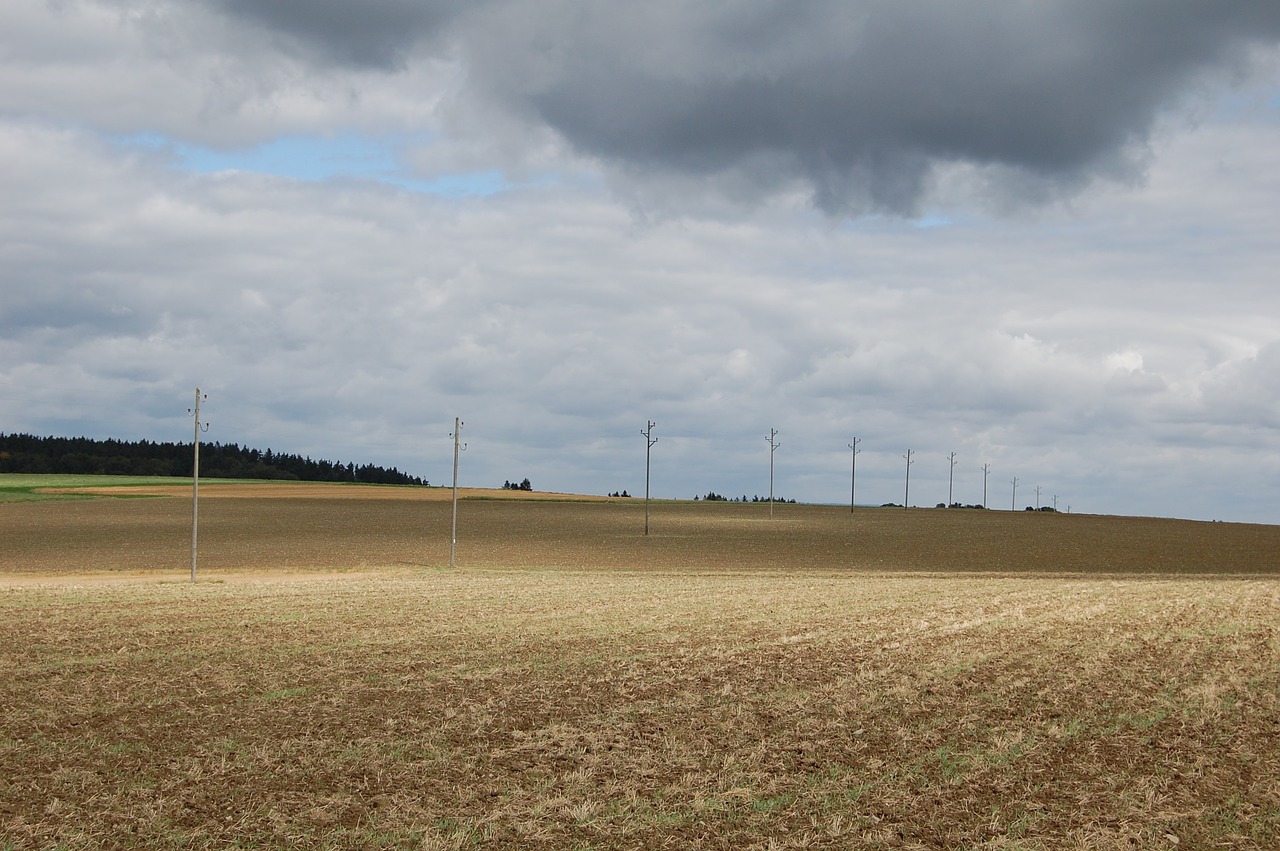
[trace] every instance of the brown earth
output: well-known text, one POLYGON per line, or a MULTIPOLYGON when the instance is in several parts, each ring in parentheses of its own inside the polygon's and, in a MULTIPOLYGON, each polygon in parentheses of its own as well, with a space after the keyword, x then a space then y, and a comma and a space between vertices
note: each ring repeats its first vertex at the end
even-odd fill
MULTIPOLYGON (((392 487, 372 485, 295 482, 281 483, 220 483, 202 484, 199 489, 200 498, 273 499, 284 497, 310 499, 367 499, 387 501, 429 501, 452 500, 452 488, 434 487, 426 488, 392 487)), ((191 499, 193 489, 191 485, 119 485, 104 487, 44 488, 36 491, 48 494, 80 494, 123 497, 146 496, 161 496, 191 499)), ((498 499, 572 501, 592 501, 609 499, 605 497, 544 492, 460 487, 457 494, 460 499, 498 499)))
POLYGON ((458 569, 448 568, 450 505, 434 490, 255 485, 201 488, 200 582, 190 583, 190 494, 124 499, 116 487, 95 498, 0 504, 0 849, 190 848, 495 848, 1266 849, 1280 848, 1280 529, 1271 526, 1004 512, 776 506, 694 503, 655 503, 646 537, 641 500, 465 499, 459 506, 458 569))
MULTIPOLYGON (((858 509, 794 505, 776 506, 772 521, 765 505, 704 502, 653 503, 648 537, 644 535, 644 501, 541 494, 532 499, 497 490, 472 490, 459 503, 457 559, 462 566, 667 570, 817 569, 821 570, 1274 575, 1280 572, 1280 526, 1183 521, 1163 519, 954 509, 858 509)), ((449 564, 451 512, 448 489, 268 484, 201 487, 197 565, 204 575, 238 572, 332 570, 436 566, 449 564)), ((179 574, 191 568, 191 503, 189 487, 101 488, 102 498, 0 503, 0 576, 96 573, 179 574)))
POLYGON ((0 593, 0 848, 463 848, 1272 849, 1280 846, 1280 595, 1275 580, 1020 578, 798 571, 663 573, 593 571, 430 569, 369 576, 291 577, 267 584, 239 582, 60 583, 0 593))

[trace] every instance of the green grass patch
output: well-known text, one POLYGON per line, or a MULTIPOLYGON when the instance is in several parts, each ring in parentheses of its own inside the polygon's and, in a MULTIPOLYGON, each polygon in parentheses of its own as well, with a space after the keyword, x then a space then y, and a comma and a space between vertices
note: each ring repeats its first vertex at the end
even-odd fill
POLYGON ((298 697, 306 696, 311 690, 306 687, 292 687, 290 688, 278 689, 262 694, 260 699, 265 702, 269 702, 280 701, 298 697))
MULTIPOLYGON (((98 494, 84 494, 71 491, 86 488, 110 488, 172 486, 192 486, 192 478, 180 477, 51 474, 0 474, 0 503, 84 500, 103 498, 98 494)), ((262 480, 211 478, 202 478, 199 482, 203 485, 239 484, 281 484, 276 480, 262 480)), ((120 493, 109 495, 116 499, 149 499, 154 497, 144 494, 120 493)))
POLYGON ((90 495, 82 494, 53 494, 37 493, 34 488, 24 487, 0 487, 0 503, 34 502, 75 499, 86 500, 94 498, 90 495))
POLYGON ((191 478, 177 477, 92 475, 58 474, 0 474, 0 490, 17 489, 29 490, 39 488, 73 488, 96 487, 168 485, 190 483, 191 478))
POLYGON ((751 802, 751 809, 756 812, 761 813, 772 813, 790 806, 796 799, 796 795, 792 793, 783 794, 755 800, 751 802))

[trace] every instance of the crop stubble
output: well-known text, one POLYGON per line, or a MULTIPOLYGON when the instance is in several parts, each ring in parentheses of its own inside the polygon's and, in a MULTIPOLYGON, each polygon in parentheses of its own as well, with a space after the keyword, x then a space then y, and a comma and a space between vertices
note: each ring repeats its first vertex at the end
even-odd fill
MULTIPOLYGON (((301 524, 313 506, 270 512, 245 500, 223 530, 258 516, 260 553, 227 560, 222 582, 18 582, 0 592, 0 826, 0 847, 409 847, 807 847, 940 848, 1274 847, 1280 843, 1280 594, 1274 578, 897 573, 849 568, 907 563, 945 549, 914 538, 945 527, 868 511, 862 543, 845 534, 803 550, 807 528, 850 520, 820 511, 768 525, 745 510, 661 514, 666 529, 649 542, 619 528, 617 505, 467 503, 474 539, 467 558, 523 569, 408 567, 352 577, 312 571, 253 582, 272 557, 303 551, 291 568, 354 567, 350 559, 319 560, 329 514, 301 524), (727 552, 701 570, 686 569, 687 550, 727 552)), ((994 551, 992 527, 956 525, 954 551, 994 551)), ((378 523, 361 541, 393 535, 400 514, 348 515, 347 529, 378 523)), ((164 500, 129 500, 113 508, 145 511, 120 523, 134 537, 164 500)), ((367 564, 385 562, 422 538, 397 538, 367 564)), ((1183 558, 1167 569, 1209 572, 1185 540, 1183 558)), ((1254 574, 1267 573, 1262 537, 1245 537, 1255 549, 1254 574)), ((85 571, 84 551, 54 569, 85 571)), ((115 570, 155 570, 155 564, 120 561, 115 570)), ((1014 516, 1031 523, 1089 520, 1014 516)))

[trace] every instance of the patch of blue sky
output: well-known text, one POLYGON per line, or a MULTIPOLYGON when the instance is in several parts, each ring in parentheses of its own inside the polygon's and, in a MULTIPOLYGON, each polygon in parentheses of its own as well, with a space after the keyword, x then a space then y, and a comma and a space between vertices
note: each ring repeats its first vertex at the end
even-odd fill
MULTIPOLYGON (((873 231, 896 232, 906 229, 925 231, 961 225, 965 221, 960 215, 938 212, 926 212, 913 216, 900 215, 889 213, 873 213, 845 216, 839 222, 839 229, 850 232, 864 232, 873 231)), ((812 213, 816 221, 821 216, 816 210, 812 213)))
POLYGON ((395 175, 399 169, 394 150, 389 146, 356 136, 330 137, 284 137, 247 150, 218 151, 190 146, 180 146, 179 153, 186 169, 201 172, 239 170, 276 175, 300 180, 321 181, 343 176, 357 176, 380 179, 395 175))
POLYGON ((501 171, 493 170, 481 172, 447 175, 426 181, 398 178, 387 181, 412 190, 452 198, 491 195, 496 194, 512 187, 501 171))
POLYGON ((305 181, 324 181, 341 178, 361 178, 403 187, 409 190, 453 198, 496 194, 511 187, 501 171, 493 170, 447 175, 427 180, 413 178, 403 170, 396 152, 405 142, 399 139, 383 140, 351 134, 318 137, 308 136, 287 136, 250 148, 216 149, 193 145, 157 134, 137 134, 115 139, 120 143, 164 152, 172 157, 176 168, 197 173, 240 171, 267 174, 305 181))
POLYGON ((1219 121, 1232 122, 1243 120, 1275 122, 1280 110, 1280 90, 1273 84, 1269 82, 1258 86, 1247 86, 1241 89, 1222 93, 1207 114, 1208 119, 1219 121))
POLYGON ((955 219, 950 216, 938 213, 931 213, 916 218, 912 220, 912 224, 916 229, 925 230, 948 226, 955 223, 955 219))

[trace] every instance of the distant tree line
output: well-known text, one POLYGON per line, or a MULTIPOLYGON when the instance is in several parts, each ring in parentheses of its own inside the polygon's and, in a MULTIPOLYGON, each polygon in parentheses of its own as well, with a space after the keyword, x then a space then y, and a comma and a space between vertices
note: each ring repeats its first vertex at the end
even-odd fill
POLYGON ((533 490, 530 480, 526 477, 520 483, 514 483, 509 480, 505 481, 502 487, 505 490, 513 490, 529 492, 533 490))
MULTIPOLYGON (((7 473, 90 475, 94 474, 187 477, 192 476, 193 446, 187 443, 162 443, 143 440, 134 442, 111 439, 40 437, 27 434, 0 434, 0 472, 7 473)), ((426 480, 399 471, 369 464, 359 466, 283 453, 216 443, 200 444, 200 474, 213 478, 293 480, 324 482, 355 482, 379 484, 428 485, 426 480)))
MULTIPOLYGON (((769 496, 762 497, 758 495, 748 498, 745 494, 738 498, 732 498, 724 496, 713 491, 709 491, 705 496, 700 497, 695 494, 694 501, 713 501, 738 502, 746 503, 750 502, 754 503, 769 502, 769 496)), ((781 497, 774 497, 773 502, 779 504, 783 503, 796 504, 795 498, 789 500, 781 497)))

